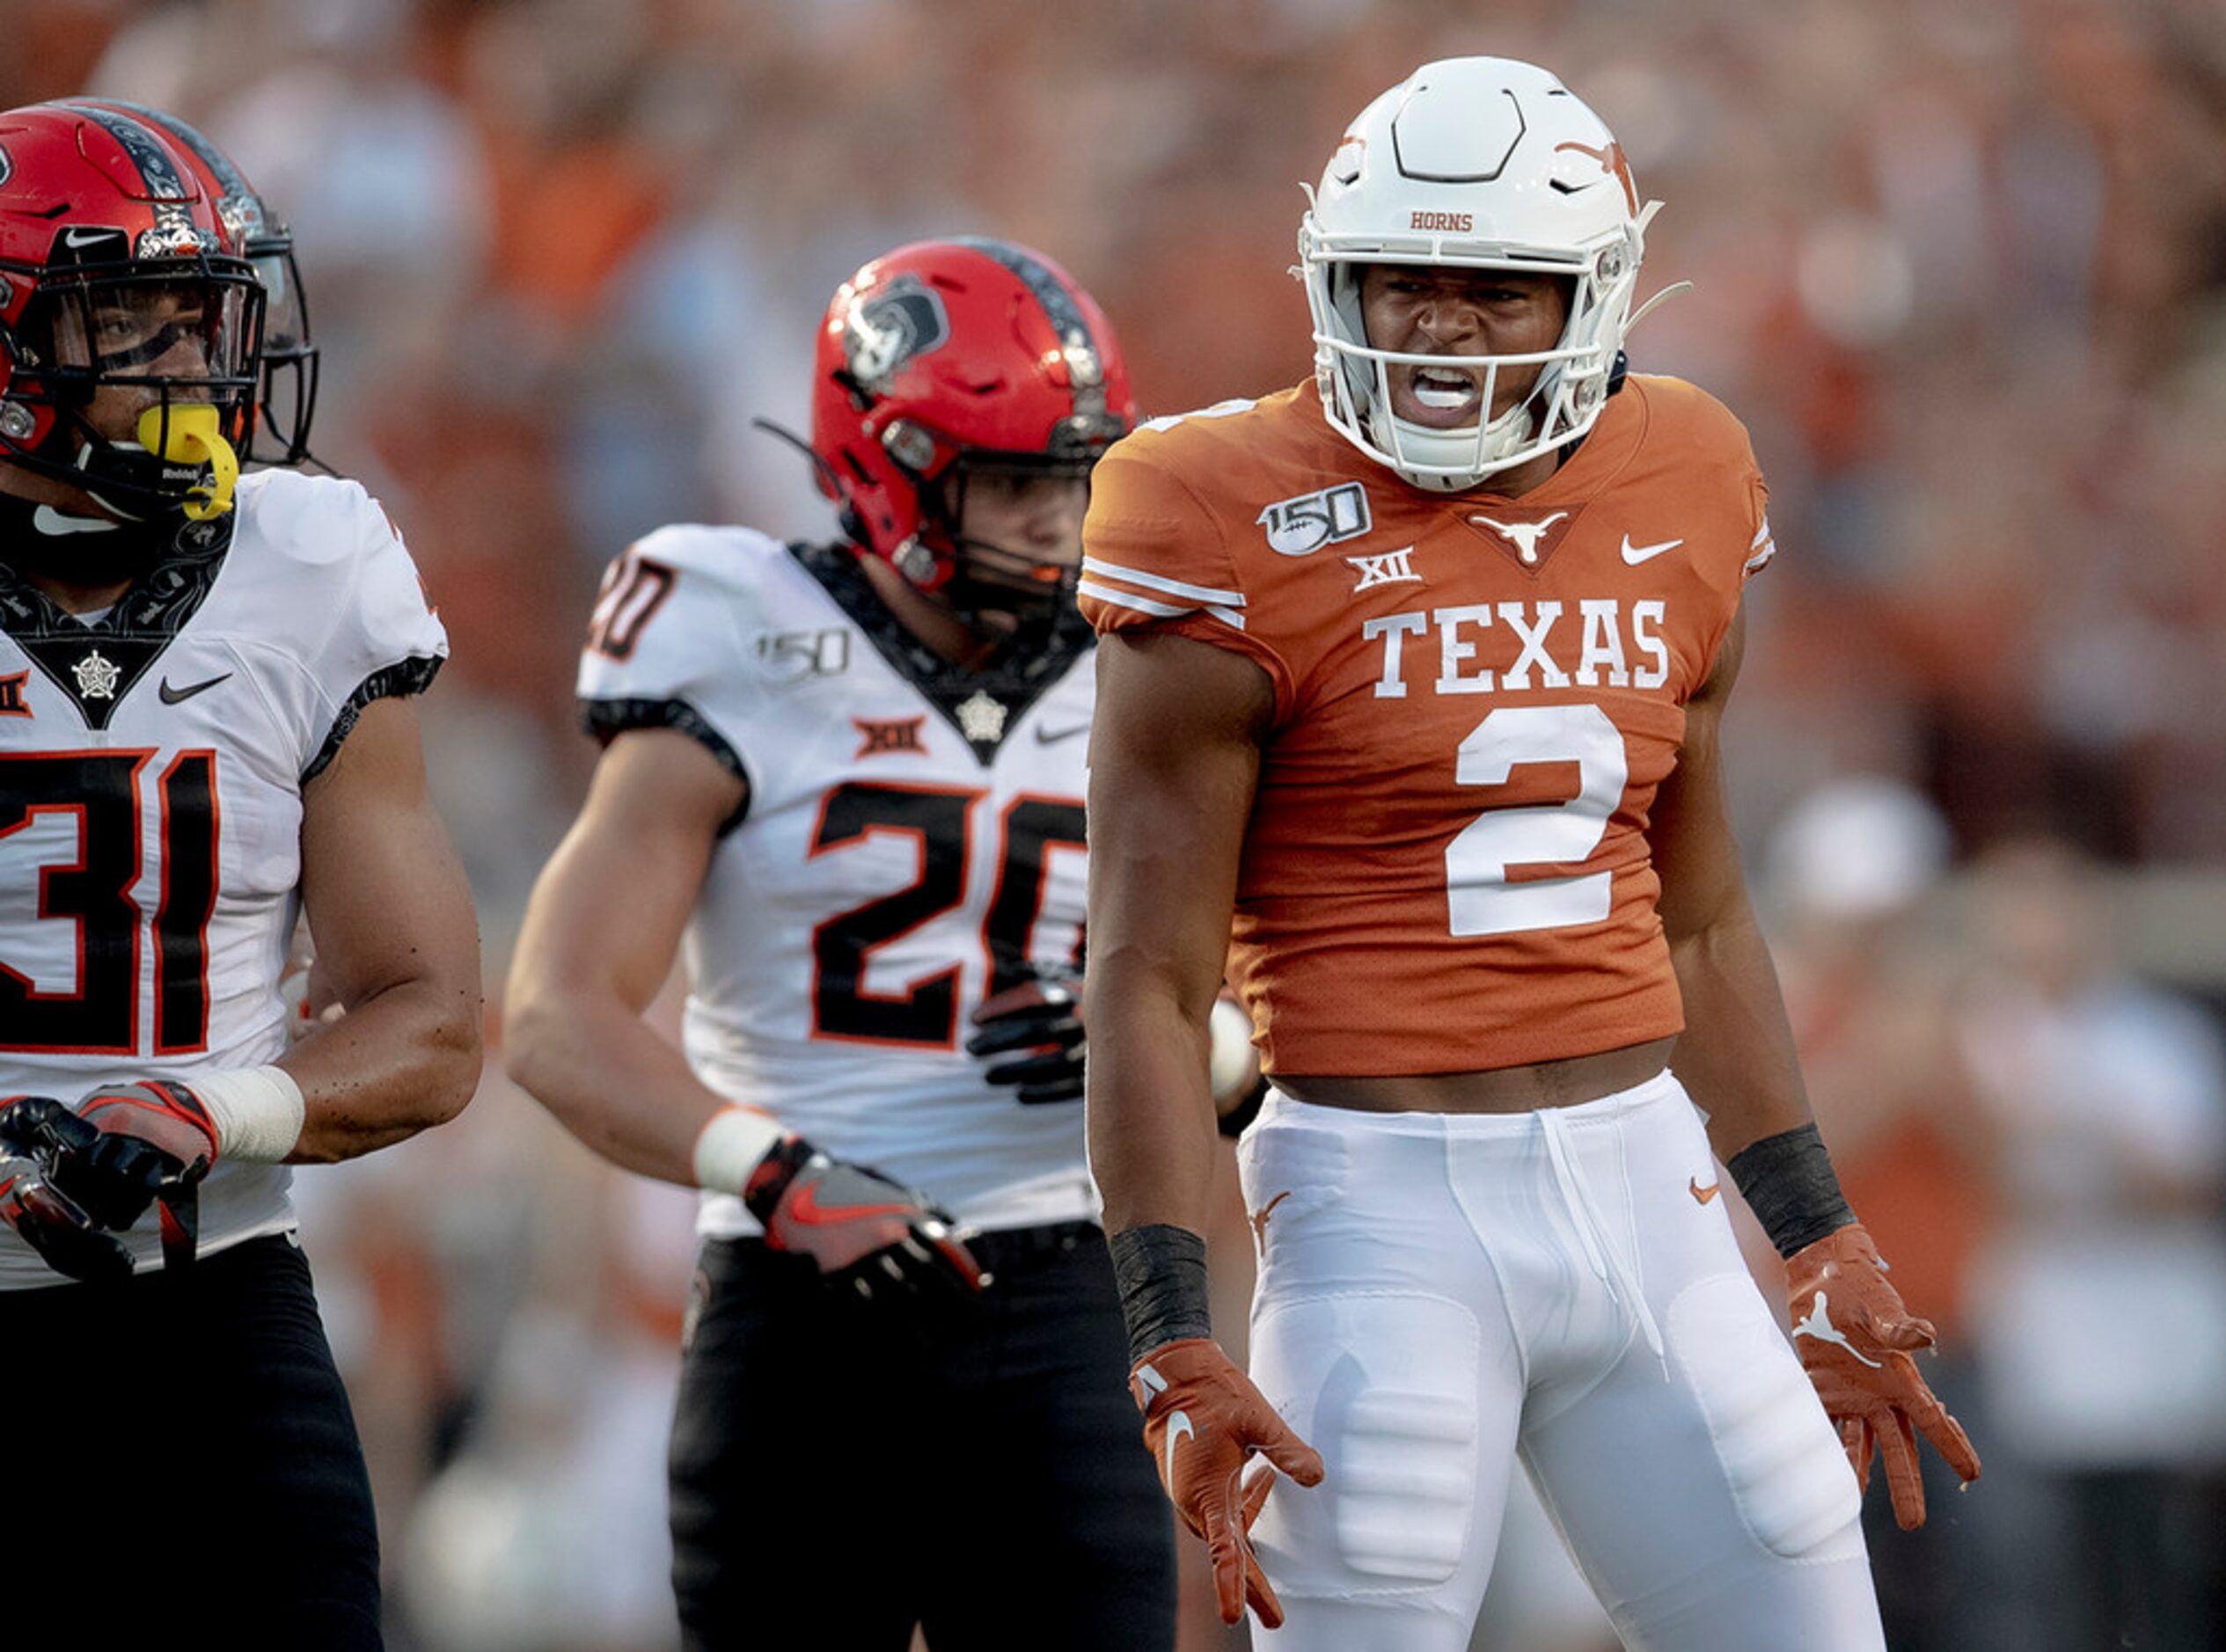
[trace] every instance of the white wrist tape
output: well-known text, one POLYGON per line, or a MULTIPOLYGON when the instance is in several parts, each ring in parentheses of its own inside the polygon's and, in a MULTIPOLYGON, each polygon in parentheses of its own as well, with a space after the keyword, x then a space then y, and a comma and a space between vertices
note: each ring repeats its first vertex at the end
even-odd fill
POLYGON ((302 1090, 291 1076, 275 1064, 193 1077, 189 1085, 205 1104, 216 1130, 218 1159, 270 1163, 283 1161, 297 1145, 304 1122, 305 1103, 302 1090))
POLYGON ((766 1153, 790 1133, 773 1115, 753 1109, 731 1105, 714 1114, 697 1137, 691 1161, 698 1187, 740 1196, 751 1173, 766 1153))

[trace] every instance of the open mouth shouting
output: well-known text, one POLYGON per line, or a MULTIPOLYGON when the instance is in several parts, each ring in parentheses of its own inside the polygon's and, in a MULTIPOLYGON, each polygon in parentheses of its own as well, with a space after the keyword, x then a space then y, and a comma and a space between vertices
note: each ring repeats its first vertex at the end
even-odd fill
POLYGON ((1475 426, 1483 407, 1483 374, 1479 370, 1451 366, 1408 364, 1395 364, 1388 369, 1392 410, 1395 417, 1427 428, 1449 430, 1475 426))

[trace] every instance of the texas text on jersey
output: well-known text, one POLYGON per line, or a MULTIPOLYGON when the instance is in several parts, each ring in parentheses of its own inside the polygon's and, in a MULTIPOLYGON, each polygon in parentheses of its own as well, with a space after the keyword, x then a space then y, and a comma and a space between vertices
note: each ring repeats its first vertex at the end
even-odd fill
POLYGON ((1465 1071, 1548 1061, 1676 1033, 1681 1018, 1644 834, 1652 793, 1670 770, 1684 730, 1683 704, 1704 682, 1748 575, 1770 556, 1764 487, 1740 425, 1711 397, 1675 379, 1631 376, 1612 398, 1586 441, 1548 482, 1519 498, 1425 493, 1362 464, 1325 420, 1314 385, 1148 424, 1108 455, 1094 478, 1080 605, 1101 632, 1160 626, 1247 654, 1271 678, 1277 718, 1241 872, 1231 970, 1258 1026, 1270 1072, 1388 1074, 1465 1071), (1369 764, 1368 808, 1344 782, 1362 753, 1369 764), (1241 500, 1241 509, 1209 513, 1206 498, 1241 500), (1318 921, 1325 900, 1345 915, 1334 928, 1318 921))
MULTIPOLYGON (((270 471, 242 478, 232 513, 180 529, 172 552, 105 615, 70 617, 3 563, 0 567, 0 887, 27 894, 0 910, 0 1093, 71 1096, 118 1077, 257 1067, 288 1047, 278 981, 297 912, 303 787, 334 757, 362 707, 378 697, 421 691, 448 650, 407 552, 378 506, 357 484, 270 471)), ((201 1188, 201 1253, 291 1226, 284 1166, 223 1160, 201 1188)), ((0 1290, 62 1283, 12 1232, 0 1226, 0 1290)), ((153 1223, 121 1236, 143 1268, 160 1257, 153 1223)))
MULTIPOLYGON (((949 668, 893 621, 846 549, 783 545, 745 528, 663 529, 626 552, 607 572, 578 680, 587 725, 604 739, 634 727, 686 732, 748 783, 747 832, 728 822, 686 934, 685 1051, 699 1078, 736 1102, 777 1106, 781 1123, 832 1153, 926 1190, 968 1225, 989 1230, 1076 1220, 1095 1208, 1083 1159, 1079 1106, 1020 1106, 963 1050, 976 1005, 1029 976, 1080 971, 1085 871, 1081 764, 1094 698, 1089 631, 1070 613, 1052 635, 977 670, 949 668)), ((736 1197, 706 1194, 701 1231, 723 1239, 760 1231, 736 1197)))

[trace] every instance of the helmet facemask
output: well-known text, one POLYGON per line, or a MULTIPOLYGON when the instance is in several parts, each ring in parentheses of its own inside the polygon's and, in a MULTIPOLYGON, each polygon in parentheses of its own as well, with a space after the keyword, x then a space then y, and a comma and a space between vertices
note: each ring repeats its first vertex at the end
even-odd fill
POLYGON ((11 370, 0 420, 0 458, 80 490, 120 522, 153 523, 212 517, 229 508, 238 458, 253 431, 264 297, 258 278, 245 260, 212 255, 159 263, 92 264, 48 269, 40 276, 19 320, 0 332, 11 370), (202 365, 200 374, 174 371, 180 344, 202 365), (174 370, 153 371, 167 360, 174 370))
POLYGON ((312 341, 306 299, 290 234, 280 229, 248 239, 245 248, 267 296, 260 355, 255 450, 247 457, 274 464, 296 465, 311 458, 309 442, 319 389, 320 354, 312 341))
POLYGON ((1034 486, 1067 481, 1084 490, 1099 450, 1071 456, 975 450, 960 453, 922 493, 923 536, 931 535, 947 546, 950 574, 935 594, 972 630, 1040 637, 1050 632, 1061 614, 1072 608, 1080 563, 1080 537, 1054 557, 967 533, 969 501, 992 491, 1013 494, 1034 486))
POLYGON ((1480 256, 1395 257, 1373 248, 1343 252, 1323 248, 1310 214, 1300 232, 1301 273, 1313 314, 1317 381, 1330 422, 1361 450, 1418 487, 1437 492, 1462 492, 1583 435, 1603 406, 1616 365, 1637 274, 1640 245, 1638 224, 1625 237, 1566 260, 1480 256), (1567 312, 1558 340, 1548 350, 1518 354, 1460 355, 1376 349, 1368 340, 1360 301, 1361 273, 1370 264, 1410 264, 1430 269, 1463 268, 1564 278, 1567 312), (1391 409, 1389 369, 1407 364, 1461 369, 1479 376, 1483 416, 1471 426, 1440 430, 1397 418, 1391 409), (1527 394, 1495 417, 1490 414, 1503 375, 1535 367, 1538 376, 1527 394))

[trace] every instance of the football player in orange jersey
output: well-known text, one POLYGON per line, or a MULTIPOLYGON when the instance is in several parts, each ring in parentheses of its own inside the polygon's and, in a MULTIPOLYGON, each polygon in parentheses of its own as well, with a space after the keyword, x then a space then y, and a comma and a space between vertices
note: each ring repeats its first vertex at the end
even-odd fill
POLYGON ((1742 654, 1742 585, 1772 555, 1763 486, 1741 426, 1692 385, 1627 374, 1622 352, 1647 222, 1627 161, 1600 119, 1545 71, 1479 57, 1429 64, 1364 110, 1335 150, 1300 232, 1317 372, 1293 391, 1152 423, 1115 448, 1095 474, 1080 599, 1102 636, 1091 790, 1089 1136, 1131 1331, 1133 1391, 1170 1497, 1211 1548, 1224 1619, 1251 1607, 1289 1648, 1445 1652, 1465 1646, 1486 1585, 1507 1482, 1519 1458, 1629 1645, 1696 1651, 1878 1648, 1882 1639, 1859 1524, 1860 1485, 1877 1447, 1903 1525, 1921 1522, 1917 1434, 1969 1480, 1980 1463, 1910 1361, 1932 1329, 1905 1309, 1835 1182, 1805 1099, 1772 968, 1751 912, 1723 798, 1719 722, 1742 654), (1201 1242, 1216 1116, 1206 1091, 1208 1017, 1226 964, 1252 1017, 1272 1089, 1238 1150, 1261 1253, 1248 1378, 1212 1340, 1201 1242), (1789 1263, 1793 1348, 1746 1271, 1717 1191, 1720 1159, 1789 1263))

